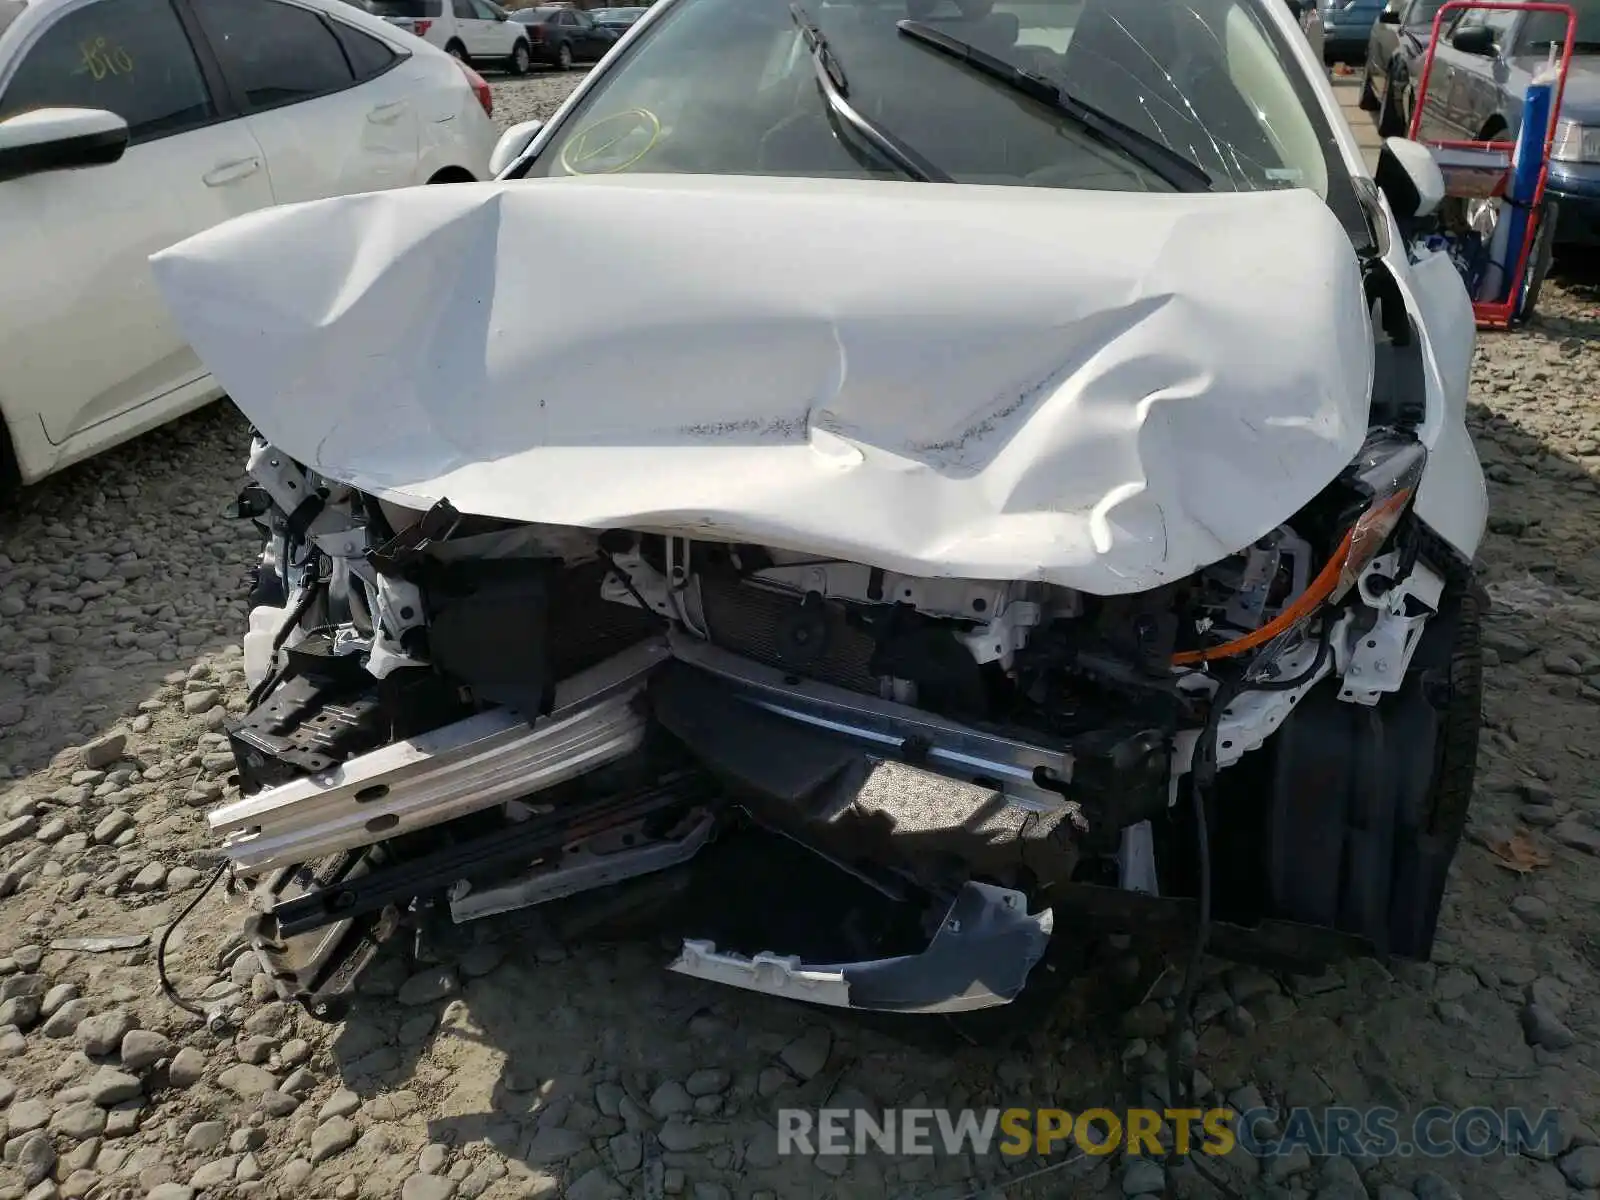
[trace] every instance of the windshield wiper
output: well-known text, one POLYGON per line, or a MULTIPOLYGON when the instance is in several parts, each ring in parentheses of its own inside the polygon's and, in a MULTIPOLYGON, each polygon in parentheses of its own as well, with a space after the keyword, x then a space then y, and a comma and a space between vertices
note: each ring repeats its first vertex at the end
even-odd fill
POLYGON ((876 150, 912 179, 923 182, 954 182, 951 176, 934 165, 897 137, 870 121, 853 108, 848 101, 849 89, 844 73, 820 29, 799 4, 790 4, 790 12, 810 50, 818 85, 830 110, 840 121, 853 129, 876 150))
POLYGON ((1116 149, 1148 169, 1179 191, 1210 191, 1212 178, 1196 163, 1131 126, 1078 99, 1046 77, 1030 72, 919 21, 903 20, 896 23, 899 33, 967 64, 980 73, 1064 115, 1096 139, 1116 149))

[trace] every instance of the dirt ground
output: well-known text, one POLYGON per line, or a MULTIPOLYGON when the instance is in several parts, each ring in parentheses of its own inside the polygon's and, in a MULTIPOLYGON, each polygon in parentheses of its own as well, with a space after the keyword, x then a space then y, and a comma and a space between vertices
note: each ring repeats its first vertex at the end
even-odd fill
MULTIPOLYGON (((220 516, 239 485, 246 426, 224 403, 35 488, 0 530, 0 1197, 376 1197, 798 1197, 1137 1196, 1150 1190, 1149 1164, 1117 1157, 1013 1164, 992 1156, 779 1158, 774 1123, 778 1108, 1122 1105, 1164 1088, 1159 1035, 1169 1016, 1173 976, 1136 949, 1105 965, 1017 1050, 929 1050, 821 1011, 693 983, 662 970, 669 953, 657 941, 565 942, 526 918, 485 926, 433 962, 388 954, 343 1025, 320 1025, 272 1000, 252 956, 232 953, 243 901, 216 889, 181 929, 170 958, 180 992, 238 1002, 244 1025, 220 1039, 162 999, 155 986, 152 936, 199 892, 214 862, 203 819, 231 765, 218 729, 243 706, 244 575, 257 548, 251 529, 220 516)), ((1212 964, 1200 996, 1199 1085, 1209 1104, 1560 1107, 1566 1115, 1558 1155, 1441 1159, 1226 1161, 1232 1194, 1299 1198, 1600 1197, 1600 863, 1600 402, 1599 272, 1582 262, 1565 264, 1532 328, 1480 339, 1469 422, 1490 480, 1493 519, 1480 564, 1492 594, 1486 730, 1469 836, 1456 864, 1434 963, 1401 967, 1366 961, 1312 980, 1212 964)), ((574 77, 495 82, 502 122, 547 114, 574 77)), ((1191 1172, 1178 1178, 1183 1195, 1227 1195, 1191 1172)))

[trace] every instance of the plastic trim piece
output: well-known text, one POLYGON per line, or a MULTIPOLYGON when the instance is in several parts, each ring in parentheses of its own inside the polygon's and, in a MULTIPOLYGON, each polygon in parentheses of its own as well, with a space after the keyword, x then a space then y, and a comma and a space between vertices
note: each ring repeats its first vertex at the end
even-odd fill
POLYGON ((834 1007, 885 1012, 936 1014, 962 1012, 1007 1005, 1021 993, 1031 970, 1044 953, 1054 927, 1051 909, 1029 915, 1023 893, 971 881, 962 887, 926 949, 921 954, 847 964, 807 966, 797 957, 766 952, 749 957, 719 952, 711 941, 685 940, 679 957, 669 966, 673 972, 748 990, 834 1007))

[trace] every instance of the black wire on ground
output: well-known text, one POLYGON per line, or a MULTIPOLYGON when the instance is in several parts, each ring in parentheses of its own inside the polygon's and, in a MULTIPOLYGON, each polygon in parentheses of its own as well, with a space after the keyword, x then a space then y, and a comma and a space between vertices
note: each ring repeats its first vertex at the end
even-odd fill
POLYGON ((156 949, 156 967, 159 985, 164 996, 177 1007, 210 1023, 211 1014, 196 1002, 182 997, 176 990, 166 970, 165 959, 167 947, 171 936, 207 896, 221 879, 230 864, 225 860, 218 867, 206 884, 174 920, 167 925, 158 941, 156 949))
MULTIPOLYGON (((1331 649, 1332 621, 1325 619, 1314 661, 1303 672, 1287 679, 1248 682, 1244 676, 1222 681, 1213 697, 1207 719, 1194 748, 1191 766, 1191 796, 1195 818, 1199 879, 1198 914, 1196 933, 1166 1040, 1167 1078, 1170 1107, 1189 1107, 1193 1085, 1193 1072, 1179 1069, 1183 1033, 1192 1028, 1192 1006, 1211 932, 1212 868, 1209 837, 1208 806, 1218 774, 1217 747, 1222 716, 1233 702, 1248 691, 1289 691, 1304 685, 1319 674, 1331 649)), ((1214 1185, 1231 1197, 1239 1194, 1194 1161, 1196 1168, 1214 1185)), ((1170 1162, 1167 1169, 1168 1191, 1172 1183, 1170 1162)))

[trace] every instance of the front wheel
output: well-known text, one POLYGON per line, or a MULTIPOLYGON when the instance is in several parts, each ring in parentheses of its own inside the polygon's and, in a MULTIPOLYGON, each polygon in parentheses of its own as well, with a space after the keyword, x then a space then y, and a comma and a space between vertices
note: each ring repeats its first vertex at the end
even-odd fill
POLYGON ((1531 320, 1535 313, 1543 282, 1548 274, 1552 262, 1554 240, 1559 217, 1559 205, 1556 201, 1546 200, 1530 254, 1516 317, 1519 322, 1531 320))
POLYGON ((1379 102, 1373 87, 1370 60, 1364 68, 1358 104, 1363 111, 1372 112, 1379 111, 1379 102))
POLYGON ((531 53, 527 42, 519 41, 514 48, 509 61, 509 68, 511 73, 516 76, 527 75, 531 68, 531 53))
POLYGON ((574 56, 569 43, 564 43, 559 46, 557 57, 557 67, 563 71, 571 71, 574 66, 574 56))
POLYGON ((1397 137, 1404 136, 1409 125, 1402 115, 1396 102, 1397 85, 1399 77, 1391 66, 1385 93, 1378 111, 1377 124, 1379 134, 1384 137, 1397 137))

